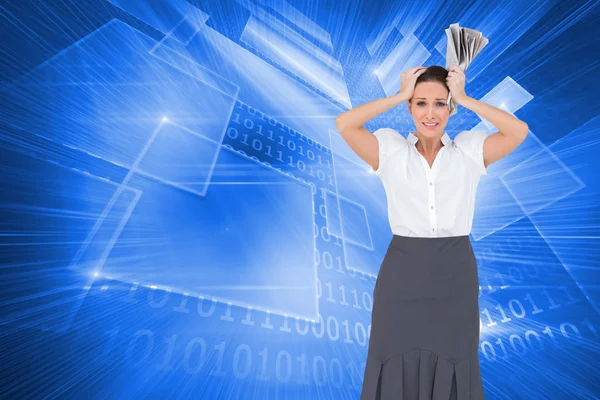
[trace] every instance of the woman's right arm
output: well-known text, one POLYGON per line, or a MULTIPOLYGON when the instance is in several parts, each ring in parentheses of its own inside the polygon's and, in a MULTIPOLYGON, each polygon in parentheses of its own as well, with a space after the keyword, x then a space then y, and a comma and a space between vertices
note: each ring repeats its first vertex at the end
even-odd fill
POLYGON ((413 95, 416 79, 427 69, 423 67, 415 67, 406 71, 401 74, 401 86, 398 94, 373 101, 351 109, 339 115, 336 119, 336 127, 342 137, 348 144, 356 154, 375 170, 379 168, 379 144, 376 136, 363 126, 368 121, 391 108, 409 100, 413 95))
POLYGON ((339 115, 336 119, 336 127, 342 137, 355 153, 375 170, 378 170, 379 160, 379 146, 377 138, 368 130, 363 125, 371 119, 393 107, 398 105, 408 100, 403 93, 398 94, 372 101, 349 110, 339 115))

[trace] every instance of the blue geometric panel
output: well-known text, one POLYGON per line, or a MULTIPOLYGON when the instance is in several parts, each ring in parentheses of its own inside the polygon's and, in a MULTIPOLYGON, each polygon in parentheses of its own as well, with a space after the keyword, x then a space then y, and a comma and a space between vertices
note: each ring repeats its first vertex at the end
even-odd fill
MULTIPOLYGON (((224 147, 219 156, 207 196, 203 198, 164 181, 158 181, 141 174, 133 174, 126 183, 144 193, 123 228, 109 245, 93 271, 117 280, 139 283, 146 286, 154 286, 174 292, 207 297, 241 306, 314 320, 317 316, 316 271, 314 257, 315 239, 313 235, 313 200, 311 187, 284 174, 224 147)), ((191 160, 183 159, 181 165, 192 168, 191 160)))
POLYGON ((524 217, 525 215, 523 210, 516 201, 511 193, 502 181, 499 173, 490 174, 492 170, 496 171, 493 164, 488 169, 488 175, 481 178, 478 186, 473 220, 471 234, 476 241, 482 239, 499 231, 524 217))
POLYGON ((333 192, 326 190, 322 190, 324 197, 324 201, 326 209, 326 227, 329 235, 335 236, 343 239, 342 231, 340 214, 340 210, 337 197, 333 192))
POLYGON ((166 34, 171 33, 172 35, 185 43, 189 40, 190 35, 185 33, 191 31, 196 31, 198 27, 204 24, 208 18, 207 15, 184 0, 154 1, 126 0, 106 0, 114 5, 160 31, 166 34))
POLYGON ((547 147, 549 152, 567 166, 566 170, 575 175, 578 182, 583 185, 582 189, 528 216, 543 238, 557 255, 586 298, 593 306, 596 313, 600 313, 600 287, 597 283, 600 270, 600 214, 597 209, 586 205, 591 204, 599 205, 600 195, 600 180, 598 176, 600 164, 600 117, 595 117, 547 147))
MULTIPOLYGON (((14 109, 5 122, 28 131, 42 133, 44 137, 129 168, 146 144, 157 124, 165 118, 194 131, 217 143, 221 143, 234 101, 230 95, 186 74, 147 52, 156 45, 155 41, 117 20, 113 20, 37 68, 12 87, 11 102, 14 109)), ((215 158, 211 156, 204 164, 215 158)))
POLYGON ((368 250, 373 250, 373 245, 370 231, 365 208, 362 206, 346 198, 338 197, 342 224, 343 238, 345 241, 364 248, 368 250))
MULTIPOLYGON (((261 40, 265 42, 276 41, 281 42, 281 44, 308 53, 317 58, 327 67, 341 76, 343 76, 343 70, 341 64, 332 56, 295 31, 275 17, 261 9, 257 9, 249 19, 244 31, 254 31, 252 32, 243 32, 241 40, 245 34, 251 35, 254 40, 261 40), (254 37, 258 34, 267 36, 263 38, 254 37), (291 43, 283 43, 288 40, 291 43)), ((281 56, 281 54, 277 54, 277 45, 271 53, 276 56, 281 56)), ((263 46, 269 44, 264 42, 263 46)))
POLYGON ((202 13, 198 10, 194 11, 184 17, 181 22, 174 27, 166 36, 177 40, 184 45, 188 45, 189 41, 193 39, 194 35, 198 32, 199 28, 205 24, 207 19, 208 19, 208 15, 202 13))
POLYGON ((345 264, 347 269, 369 275, 376 276, 391 238, 391 234, 387 210, 387 201, 382 183, 372 171, 371 167, 365 167, 366 163, 357 164, 339 154, 333 153, 333 162, 342 233, 345 264))
POLYGON ((424 25, 430 23, 430 12, 427 7, 406 7, 401 3, 394 3, 391 10, 383 15, 378 16, 377 21, 377 26, 370 33, 366 40, 366 46, 368 51, 371 56, 375 56, 378 51, 386 54, 387 49, 383 45, 399 32, 403 36, 409 36, 415 34, 415 31, 419 29, 424 25))
POLYGON ((339 62, 275 18, 264 13, 251 16, 248 21, 240 40, 280 66, 284 68, 327 95, 332 99, 346 107, 351 107, 348 91, 343 78, 343 71, 339 62))
POLYGON ((415 66, 422 65, 431 55, 424 45, 412 34, 407 34, 378 67, 375 72, 386 95, 390 96, 399 92, 400 88, 400 76, 402 72, 415 66))
POLYGON ((206 68, 200 65, 194 61, 184 44, 170 36, 165 36, 165 38, 156 44, 148 53, 182 72, 189 75, 213 89, 215 89, 232 98, 237 98, 240 87, 230 81, 225 79, 206 68))
POLYGON ((365 41, 365 45, 370 55, 373 56, 378 52, 381 47, 386 41, 390 35, 397 31, 397 24, 400 18, 402 17, 401 14, 387 14, 380 19, 377 27, 373 30, 370 33, 365 41))
POLYGON ((165 122, 157 133, 148 144, 145 152, 139 161, 136 172, 165 182, 201 196, 205 196, 208 186, 210 177, 213 171, 215 161, 220 149, 220 144, 210 140, 202 135, 175 124, 165 122))
MULTIPOLYGON (((510 77, 506 77, 506 78, 485 95, 480 101, 481 101, 499 108, 511 114, 513 114, 520 109, 533 99, 532 95, 510 77)), ((488 121, 480 117, 482 121, 488 129, 495 129, 494 125, 488 121)))
POLYGON ((547 147, 505 173, 500 178, 519 205, 527 215, 532 214, 576 192, 585 186, 582 181, 569 170, 548 148, 547 147))
MULTIPOLYGON (((546 147, 537 137, 534 133, 530 132, 524 142, 507 156, 491 165, 488 169, 488 175, 482 177, 479 183, 472 232, 474 239, 479 240, 515 222, 527 215, 540 210, 558 200, 570 195, 583 187, 581 183, 546 147), (545 195, 539 197, 540 192, 545 195)), ((486 126, 482 122, 472 129, 486 131, 486 126)))
POLYGON ((329 191, 323 190, 324 195, 327 219, 327 230, 330 235, 338 237, 344 240, 348 243, 363 247, 368 250, 373 250, 373 245, 365 208, 349 199, 340 197, 329 191))
MULTIPOLYGON (((239 86, 239 100, 268 115, 277 116, 278 121, 320 143, 327 143, 329 139, 328 131, 336 128, 332 116, 339 115, 344 110, 321 95, 303 85, 299 85, 297 80, 282 71, 208 26, 203 26, 186 47, 192 60, 217 75, 239 86)), ((187 124, 181 124, 187 127, 191 129, 187 124)))
POLYGON ((316 22, 312 20, 295 8, 289 3, 284 0, 259 0, 262 4, 267 5, 278 14, 284 18, 286 22, 296 27, 309 36, 318 41, 321 45, 325 47, 331 52, 333 51, 333 47, 330 33, 326 30, 320 27, 316 22))

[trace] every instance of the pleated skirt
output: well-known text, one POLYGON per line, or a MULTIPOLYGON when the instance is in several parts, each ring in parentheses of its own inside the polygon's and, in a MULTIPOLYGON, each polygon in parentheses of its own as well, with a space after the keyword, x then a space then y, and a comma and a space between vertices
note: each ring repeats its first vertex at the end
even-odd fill
POLYGON ((478 269, 469 236, 439 237, 410 237, 394 235, 381 265, 374 289, 371 332, 360 400, 485 400, 478 355, 480 329, 478 296, 479 292, 478 269))

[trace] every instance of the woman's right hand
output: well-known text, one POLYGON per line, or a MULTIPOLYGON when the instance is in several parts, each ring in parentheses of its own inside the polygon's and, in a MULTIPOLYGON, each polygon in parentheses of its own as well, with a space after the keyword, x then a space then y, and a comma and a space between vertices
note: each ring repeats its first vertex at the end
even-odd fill
POLYGON ((399 93, 403 98, 410 99, 413 97, 414 90, 417 78, 425 72, 427 68, 422 66, 418 67, 411 68, 401 73, 401 80, 400 91, 399 93))

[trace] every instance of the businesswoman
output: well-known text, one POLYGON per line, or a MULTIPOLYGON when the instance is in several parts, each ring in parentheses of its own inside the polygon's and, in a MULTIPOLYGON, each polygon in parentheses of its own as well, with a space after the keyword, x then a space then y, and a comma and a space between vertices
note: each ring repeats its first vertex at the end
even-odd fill
POLYGON ((379 271, 375 286, 371 333, 361 395, 361 400, 383 399, 424 400, 479 400, 484 398, 478 353, 480 329, 478 295, 479 286, 477 265, 469 237, 471 231, 476 191, 480 177, 487 174, 487 166, 512 152, 528 135, 528 124, 501 110, 465 95, 465 74, 457 65, 448 70, 439 66, 411 68, 401 74, 401 88, 398 94, 370 102, 347 111, 335 118, 339 133, 357 155, 370 165, 381 180, 387 197, 389 222, 393 235, 379 271), (469 109, 494 125, 498 131, 489 135, 480 131, 462 131, 452 140, 444 130, 451 114, 447 100, 450 93, 456 104, 469 109), (363 127, 366 122, 383 112, 406 101, 416 129, 405 138, 392 128, 382 128, 372 133, 363 127))

